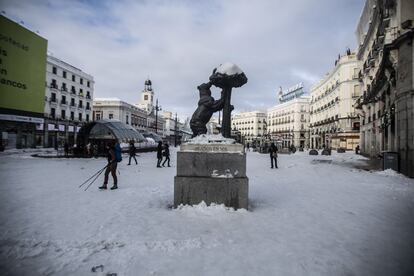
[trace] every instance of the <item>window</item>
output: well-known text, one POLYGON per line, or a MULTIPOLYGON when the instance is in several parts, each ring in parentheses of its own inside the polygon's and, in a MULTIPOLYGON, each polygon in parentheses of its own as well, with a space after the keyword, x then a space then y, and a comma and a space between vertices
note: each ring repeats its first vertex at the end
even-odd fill
POLYGON ((80 84, 83 84, 83 80, 84 79, 80 78, 80 84))
POLYGON ((88 99, 92 98, 90 97, 90 93, 88 90, 86 93, 86 98, 88 99))
POLYGON ((71 93, 76 94, 76 90, 74 86, 72 84, 71 89, 71 93))
POLYGON ((69 105, 74 106, 75 106, 75 99, 73 98, 71 98, 71 104, 69 105))
POLYGON ((90 87, 90 81, 87 81, 87 87, 90 87))
POLYGON ((83 89, 80 89, 79 91, 79 95, 82 96, 83 96, 83 89))
POLYGON ((89 114, 86 114, 86 121, 89 122, 89 114))
POLYGON ((72 75, 72 81, 75 82, 76 80, 76 79, 75 75, 72 75))
POLYGON ((83 104, 82 100, 79 100, 79 108, 82 108, 83 106, 83 104))
POLYGON ((52 72, 53 74, 57 74, 57 68, 53 66, 52 68, 52 72))
POLYGON ((113 114, 111 112, 108 116, 109 119, 113 119, 113 114))
POLYGON ((79 113, 78 120, 81 121, 82 121, 82 113, 79 113))
POLYGON ((148 99, 148 95, 144 95, 144 101, 147 101, 148 99))
POLYGON ((55 79, 52 79, 51 86, 53 88, 57 88, 57 83, 55 79))
POLYGON ((71 112, 70 118, 73 122, 74 118, 74 112, 71 112))
POLYGON ((62 95, 61 100, 61 104, 66 104, 66 96, 62 95))
POLYGON ((67 88, 66 83, 62 83, 61 91, 62 90, 63 91, 67 91, 67 88))
POLYGON ((96 120, 101 120, 101 113, 96 113, 95 116, 96 116, 96 120))
POLYGON ((50 116, 53 118, 55 118, 56 112, 55 108, 51 108, 51 111, 50 116))
POLYGON ((62 74, 63 78, 66 78, 67 76, 67 72, 65 71, 64 70, 62 74))
POLYGON ((352 96, 354 97, 358 97, 360 94, 360 85, 354 85, 354 92, 352 96))
POLYGON ((129 117, 130 116, 126 115, 126 124, 129 124, 129 117))
POLYGON ((56 102, 56 93, 51 93, 51 100, 52 102, 56 102))
POLYGON ((65 110, 61 110, 61 117, 62 119, 66 119, 66 117, 65 110))
POLYGON ((89 110, 90 108, 90 103, 88 102, 86 102, 86 109, 89 110))

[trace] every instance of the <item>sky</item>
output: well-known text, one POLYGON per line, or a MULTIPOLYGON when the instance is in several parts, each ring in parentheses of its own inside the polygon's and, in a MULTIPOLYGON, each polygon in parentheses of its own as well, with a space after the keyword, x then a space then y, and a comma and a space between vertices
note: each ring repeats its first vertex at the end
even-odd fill
MULTIPOLYGON (((364 4, 364 0, 296 0, 288 1, 276 0, 262 1, 234 0, 184 1, 160 0, 147 1, 129 0, 111 1, 87 0, 74 1, 0 0, 0 9, 11 19, 24 22, 24 26, 40 34, 48 40, 48 51, 58 58, 94 76, 94 97, 117 97, 129 103, 138 103, 144 86, 144 81, 149 77, 152 81, 155 94, 163 111, 177 112, 181 119, 191 115, 196 108, 199 96, 196 86, 207 81, 213 69, 225 62, 236 63, 248 77, 248 83, 240 88, 233 89, 232 103, 235 107, 234 113, 267 109, 277 104, 277 95, 280 85, 284 90, 302 81, 307 91, 327 73, 332 70, 338 54, 344 54, 347 47, 355 50, 356 44, 355 29, 364 4)), ((220 89, 212 88, 213 97, 220 98, 220 89)))

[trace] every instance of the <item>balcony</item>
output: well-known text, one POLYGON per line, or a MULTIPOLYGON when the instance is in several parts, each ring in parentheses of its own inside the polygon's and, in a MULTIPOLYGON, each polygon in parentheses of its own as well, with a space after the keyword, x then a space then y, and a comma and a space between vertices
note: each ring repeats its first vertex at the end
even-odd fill
POLYGON ((51 98, 49 101, 49 103, 53 105, 57 105, 58 101, 56 98, 51 98))
POLYGON ((58 87, 56 83, 51 83, 50 85, 50 89, 58 90, 58 87))
POLYGON ((86 110, 91 110, 90 106, 86 106, 86 110))
POLYGON ((91 96, 87 94, 86 97, 86 99, 91 99, 91 96))
POLYGON ((75 94, 76 96, 76 91, 73 87, 71 90, 71 94, 75 94))
POLYGON ((61 100, 61 105, 68 105, 68 101, 64 100, 61 100))
POLYGON ((79 103, 78 108, 83 108, 83 106, 84 105, 80 104, 79 103))
POLYGON ((68 91, 67 87, 63 87, 62 85, 61 90, 62 93, 67 93, 68 91))

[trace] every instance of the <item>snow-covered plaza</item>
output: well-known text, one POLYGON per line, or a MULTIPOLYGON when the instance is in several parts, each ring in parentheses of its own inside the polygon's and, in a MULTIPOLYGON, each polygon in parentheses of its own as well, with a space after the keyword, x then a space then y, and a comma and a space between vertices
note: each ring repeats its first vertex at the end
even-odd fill
POLYGON ((202 204, 192 207, 171 208, 173 197, 173 179, 176 172, 175 161, 175 149, 172 149, 172 167, 157 169, 155 153, 142 153, 138 158, 139 165, 127 166, 127 155, 119 166, 119 190, 97 190, 103 179, 102 175, 87 191, 77 186, 106 164, 106 159, 48 159, 31 157, 31 152, 1 153, 0 158, 0 200, 1 208, 0 269, 2 275, 112 275, 186 275, 414 275, 414 181, 391 171, 375 172, 359 169, 365 162, 363 157, 351 153, 335 154, 331 156, 309 156, 306 151, 290 155, 279 155, 279 169, 270 169, 269 155, 249 152, 247 157, 250 209, 234 211, 219 205, 207 207, 202 204))

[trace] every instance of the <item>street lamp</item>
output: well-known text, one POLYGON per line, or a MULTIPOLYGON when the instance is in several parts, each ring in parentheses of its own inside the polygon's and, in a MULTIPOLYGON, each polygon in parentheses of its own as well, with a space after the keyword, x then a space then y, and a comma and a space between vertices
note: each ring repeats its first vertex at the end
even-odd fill
POLYGON ((155 109, 156 113, 155 122, 155 133, 158 134, 157 131, 158 133, 158 111, 161 111, 162 110, 161 106, 158 105, 158 99, 156 99, 156 104, 155 109))

